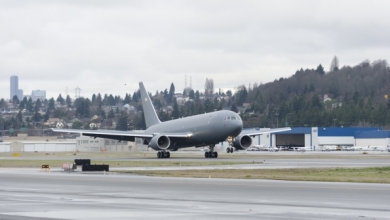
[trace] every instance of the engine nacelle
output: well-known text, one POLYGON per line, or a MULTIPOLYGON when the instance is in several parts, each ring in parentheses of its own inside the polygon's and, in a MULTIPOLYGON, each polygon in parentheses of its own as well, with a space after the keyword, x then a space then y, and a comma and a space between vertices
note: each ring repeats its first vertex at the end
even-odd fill
POLYGON ((170 141, 169 137, 162 135, 156 135, 151 139, 149 143, 149 147, 150 147, 155 150, 159 151, 160 150, 164 150, 168 149, 170 145, 170 141))
POLYGON ((252 144, 252 138, 250 136, 244 135, 242 136, 237 136, 233 142, 232 144, 233 146, 234 147, 239 150, 245 150, 251 146, 252 144))

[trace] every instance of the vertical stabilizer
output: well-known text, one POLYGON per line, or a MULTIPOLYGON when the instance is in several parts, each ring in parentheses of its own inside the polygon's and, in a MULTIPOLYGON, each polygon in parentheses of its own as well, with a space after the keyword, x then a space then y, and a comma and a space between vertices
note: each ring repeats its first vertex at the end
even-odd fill
POLYGON ((140 91, 141 95, 142 105, 144 113, 146 126, 147 128, 155 124, 161 123, 157 115, 152 102, 143 84, 143 82, 139 82, 140 91))

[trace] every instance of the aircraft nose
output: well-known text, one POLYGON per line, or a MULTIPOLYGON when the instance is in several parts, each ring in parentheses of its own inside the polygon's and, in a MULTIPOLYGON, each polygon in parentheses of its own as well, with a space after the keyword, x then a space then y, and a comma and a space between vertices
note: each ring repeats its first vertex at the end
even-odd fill
POLYGON ((241 133, 243 126, 243 124, 241 120, 238 120, 234 122, 232 128, 232 132, 233 134, 231 135, 235 136, 239 135, 241 133))

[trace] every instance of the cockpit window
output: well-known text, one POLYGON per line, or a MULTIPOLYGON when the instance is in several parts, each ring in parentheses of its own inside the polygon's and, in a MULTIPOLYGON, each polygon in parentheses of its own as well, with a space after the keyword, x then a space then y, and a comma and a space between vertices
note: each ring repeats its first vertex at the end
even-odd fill
POLYGON ((227 116, 229 117, 224 117, 224 121, 229 120, 240 120, 242 119, 238 116, 227 116))

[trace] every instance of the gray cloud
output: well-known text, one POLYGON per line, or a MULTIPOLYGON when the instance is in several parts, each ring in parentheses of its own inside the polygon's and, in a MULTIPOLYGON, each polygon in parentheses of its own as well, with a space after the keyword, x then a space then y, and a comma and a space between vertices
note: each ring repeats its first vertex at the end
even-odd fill
POLYGON ((184 75, 192 76, 194 89, 202 90, 206 77, 214 79, 215 86, 227 89, 242 84, 272 81, 276 78, 291 76, 298 68, 314 68, 321 63, 327 68, 335 54, 339 57, 341 65, 355 65, 365 59, 375 60, 388 58, 390 50, 387 9, 390 3, 384 1, 244 1, 69 1, 1 1, 0 6, 0 84, 1 88, 0 97, 9 98, 9 77, 14 74, 19 76, 20 86, 28 94, 34 89, 46 89, 49 96, 57 97, 59 93, 64 94, 66 86, 73 97, 73 89, 79 86, 82 90, 81 94, 90 97, 92 93, 110 93, 123 96, 127 92, 133 93, 137 88, 137 83, 142 80, 151 92, 168 88, 171 82, 175 84, 177 91, 182 91, 184 84, 184 75))

